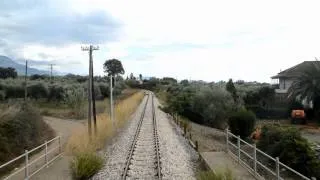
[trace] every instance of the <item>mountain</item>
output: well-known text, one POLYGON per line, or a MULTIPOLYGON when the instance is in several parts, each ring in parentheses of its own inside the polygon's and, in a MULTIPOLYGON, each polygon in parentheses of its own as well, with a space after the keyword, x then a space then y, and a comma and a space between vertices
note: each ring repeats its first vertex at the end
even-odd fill
MULTIPOLYGON (((18 75, 24 75, 25 73, 25 65, 17 63, 8 57, 0 55, 0 67, 11 67, 17 70, 18 75)), ((41 70, 34 68, 32 68, 28 67, 28 75, 39 74, 50 74, 50 72, 48 71, 41 70)))

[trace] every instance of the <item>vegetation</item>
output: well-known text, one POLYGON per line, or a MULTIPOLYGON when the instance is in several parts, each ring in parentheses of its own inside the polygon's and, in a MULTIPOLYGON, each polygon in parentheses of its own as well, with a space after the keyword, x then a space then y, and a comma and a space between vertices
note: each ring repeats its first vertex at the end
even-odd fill
POLYGON ((6 68, 0 67, 0 79, 12 78, 16 78, 18 75, 15 69, 10 67, 6 68))
POLYGON ((296 98, 300 100, 301 101, 305 99, 308 103, 312 102, 313 103, 313 107, 316 117, 320 118, 320 67, 319 63, 313 63, 294 76, 294 81, 289 89, 288 93, 289 98, 295 99, 296 98))
POLYGON ((108 76, 112 75, 113 76, 120 74, 124 74, 125 72, 122 65, 121 61, 120 61, 116 59, 111 59, 106 61, 105 60, 104 66, 103 64, 104 68, 104 69, 108 76))
POLYGON ((273 157, 279 157, 280 161, 285 164, 289 166, 299 172, 309 177, 315 177, 320 178, 320 161, 316 155, 316 153, 312 146, 306 139, 302 137, 300 133, 297 129, 290 127, 277 126, 271 125, 262 127, 261 135, 260 139, 257 145, 257 147, 273 157))
POLYGON ((96 152, 90 152, 92 153, 85 152, 87 153, 80 153, 76 155, 71 163, 71 167, 72 173, 73 178, 79 180, 85 180, 89 179, 103 167, 103 159, 99 156, 94 153, 96 152))
POLYGON ((0 165, 11 159, 21 154, 23 154, 25 149, 31 149, 41 144, 46 140, 53 138, 54 134, 53 130, 45 123, 39 113, 32 105, 22 102, 11 105, 7 108, 4 111, 0 116, 0 165))
MULTIPOLYGON (((95 152, 97 150, 101 149, 105 144, 108 138, 114 134, 115 130, 109 116, 108 117, 106 113, 102 113, 97 115, 97 120, 98 134, 90 139, 87 132, 87 127, 80 128, 75 130, 70 137, 66 147, 67 153, 75 155, 79 153, 95 152)), ((116 122, 115 124, 118 128, 123 126, 130 116, 135 110, 140 103, 143 97, 143 92, 138 92, 117 103, 115 107, 116 122)))
POLYGON ((256 121, 254 113, 250 111, 244 110, 240 110, 240 111, 233 113, 229 118, 229 127, 232 133, 236 135, 239 135, 242 139, 246 139, 253 131, 255 126, 255 121, 256 121))
POLYGON ((64 97, 65 103, 72 109, 76 116, 76 117, 80 118, 84 118, 85 117, 84 110, 85 98, 86 96, 84 90, 79 88, 72 88, 74 89, 69 89, 65 92, 64 97))

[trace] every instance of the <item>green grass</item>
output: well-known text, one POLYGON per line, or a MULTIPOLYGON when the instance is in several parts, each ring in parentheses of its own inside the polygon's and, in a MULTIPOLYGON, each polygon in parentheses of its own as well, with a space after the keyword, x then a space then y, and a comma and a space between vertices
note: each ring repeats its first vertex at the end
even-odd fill
POLYGON ((90 178, 91 177, 100 170, 103 166, 103 159, 99 156, 97 155, 93 152, 88 152, 84 153, 80 153, 75 156, 71 164, 72 175, 74 179, 81 180, 85 180, 90 178))

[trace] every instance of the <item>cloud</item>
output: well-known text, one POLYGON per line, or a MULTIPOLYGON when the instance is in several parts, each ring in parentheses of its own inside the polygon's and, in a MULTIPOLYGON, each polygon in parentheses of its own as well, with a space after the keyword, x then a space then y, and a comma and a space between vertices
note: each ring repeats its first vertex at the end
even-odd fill
POLYGON ((320 41, 320 26, 317 22, 319 2, 311 0, 307 2, 295 1, 278 1, 272 0, 263 2, 252 0, 237 1, 233 0, 220 1, 202 0, 197 1, 169 0, 156 1, 142 0, 131 1, 127 0, 34 0, 27 1, 0 1, 0 53, 16 58, 30 59, 43 63, 55 62, 64 70, 81 73, 87 73, 88 59, 88 52, 81 52, 80 45, 91 44, 99 44, 100 50, 94 52, 94 58, 95 74, 103 74, 102 64, 106 59, 117 58, 122 61, 127 73, 142 74, 146 76, 172 76, 181 79, 201 79, 209 81, 227 80, 229 78, 270 82, 270 77, 278 72, 305 60, 313 60, 315 56, 319 56, 318 45, 320 41), (78 65, 64 65, 77 61, 78 65))

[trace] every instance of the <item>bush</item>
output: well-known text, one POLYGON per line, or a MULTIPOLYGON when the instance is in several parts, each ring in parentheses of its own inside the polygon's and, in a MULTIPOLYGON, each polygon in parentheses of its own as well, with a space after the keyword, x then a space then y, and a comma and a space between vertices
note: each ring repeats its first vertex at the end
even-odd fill
MULTIPOLYGON (((8 109, 4 110, 4 113, 0 115, 0 165, 7 161, 23 153, 25 149, 30 149, 41 144, 46 140, 51 139, 54 135, 53 130, 45 123, 37 110, 35 110, 33 106, 21 102, 9 107, 8 109)), ((3 171, 1 168, 0 175, 3 171)))
POLYGON ((4 90, 0 90, 0 101, 1 101, 5 100, 5 97, 6 95, 4 90))
POLYGON ((28 96, 32 98, 38 99, 43 98, 47 98, 49 93, 47 86, 42 83, 37 83, 29 86, 27 92, 28 90, 28 96))
POLYGON ((71 167, 73 178, 79 180, 86 180, 93 176, 96 173, 102 168, 103 164, 103 159, 99 156, 94 153, 95 152, 89 152, 91 153, 85 152, 87 153, 81 153, 77 154, 71 163, 71 167))
POLYGON ((49 102, 51 100, 56 100, 58 101, 63 100, 64 94, 64 88, 62 86, 55 84, 54 85, 50 85, 48 89, 49 91, 48 98, 49 102))
POLYGON ((5 90, 6 98, 23 98, 25 96, 24 87, 21 85, 7 85, 6 87, 5 85, 5 90))
POLYGON ((85 101, 86 96, 84 91, 83 89, 72 87, 74 88, 67 89, 64 94, 64 100, 67 105, 73 110, 76 115, 77 118, 83 118, 84 116, 84 107, 85 101))
POLYGON ((228 123, 229 123, 229 127, 232 133, 236 135, 240 135, 241 138, 244 139, 246 138, 253 132, 255 124, 256 119, 254 113, 250 111, 244 110, 240 110, 240 111, 233 113, 230 117, 228 123))
POLYGON ((204 123, 205 123, 213 127, 219 128, 222 129, 226 126, 228 117, 230 112, 234 109, 235 106, 232 96, 224 89, 217 87, 202 87, 195 95, 192 101, 192 111, 197 113, 201 115, 204 119, 204 123))
POLYGON ((316 155, 315 151, 307 140, 301 136, 300 132, 295 128, 276 126, 272 125, 262 127, 261 137, 257 145, 257 147, 264 151, 273 157, 279 157, 280 161, 285 164, 308 177, 313 176, 320 179, 320 161, 316 155))
POLYGON ((98 84, 98 85, 100 89, 101 94, 104 98, 109 97, 110 92, 109 87, 108 85, 101 83, 98 84))

